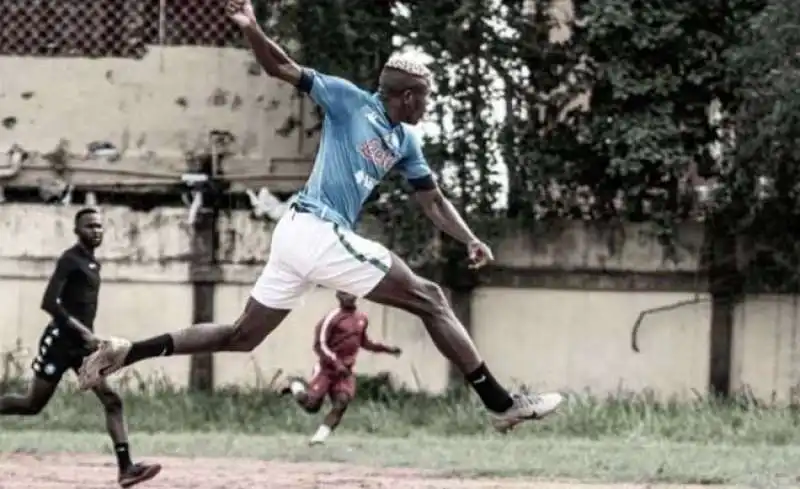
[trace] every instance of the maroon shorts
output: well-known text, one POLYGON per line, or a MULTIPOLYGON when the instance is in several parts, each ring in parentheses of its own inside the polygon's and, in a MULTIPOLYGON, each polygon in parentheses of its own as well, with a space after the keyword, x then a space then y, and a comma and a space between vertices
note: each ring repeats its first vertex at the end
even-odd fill
POLYGON ((348 401, 354 398, 356 390, 356 383, 355 376, 351 374, 343 377, 338 375, 334 372, 315 366, 310 383, 309 381, 307 394, 312 402, 321 402, 327 394, 331 399, 345 397, 348 401))

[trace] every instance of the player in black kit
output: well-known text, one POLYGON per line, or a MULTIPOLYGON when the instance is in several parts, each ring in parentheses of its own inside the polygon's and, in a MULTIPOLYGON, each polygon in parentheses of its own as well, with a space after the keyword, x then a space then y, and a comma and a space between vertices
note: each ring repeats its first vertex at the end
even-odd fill
MULTIPOLYGON (((77 372, 81 365, 84 357, 97 348, 97 340, 93 333, 93 323, 95 318, 101 281, 99 263, 95 260, 94 251, 102 243, 103 227, 99 213, 91 208, 84 208, 76 214, 74 224, 78 242, 62 254, 58 260, 45 292, 41 307, 52 316, 52 321, 44 330, 32 365, 34 379, 27 393, 23 395, 6 395, 0 398, 0 415, 36 415, 48 404, 66 370, 71 369, 77 372)), ((159 464, 134 464, 131 460, 121 397, 104 382, 93 389, 105 409, 108 433, 113 441, 119 469, 119 484, 126 488, 155 477, 162 470, 159 464)))

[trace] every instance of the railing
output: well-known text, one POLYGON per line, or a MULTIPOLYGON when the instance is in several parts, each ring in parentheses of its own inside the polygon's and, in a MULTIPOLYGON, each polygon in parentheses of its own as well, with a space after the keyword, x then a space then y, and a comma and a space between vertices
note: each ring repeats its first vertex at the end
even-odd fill
POLYGON ((225 46, 237 45, 240 38, 236 29, 224 15, 224 2, 217 0, 90 0, 0 0, 0 16, 4 26, 0 33, 0 55, 79 57, 142 57, 149 45, 175 46, 180 45, 225 46))

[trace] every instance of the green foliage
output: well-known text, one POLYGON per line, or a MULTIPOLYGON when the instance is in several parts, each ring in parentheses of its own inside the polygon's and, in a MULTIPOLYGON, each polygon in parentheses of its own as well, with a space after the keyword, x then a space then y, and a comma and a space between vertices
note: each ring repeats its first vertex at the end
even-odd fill
POLYGON ((727 147, 725 164, 720 167, 719 178, 722 184, 714 202, 720 220, 745 240, 745 286, 751 289, 790 292, 800 291, 800 229, 792 224, 800 212, 800 153, 797 142, 800 137, 800 87, 797 82, 800 71, 800 61, 796 53, 800 35, 800 14, 796 5, 784 0, 771 0, 762 12, 747 19, 738 33, 742 39, 740 45, 731 47, 726 53, 726 59, 731 69, 731 77, 737 81, 734 103, 730 107, 730 122, 734 135, 727 147))
MULTIPOLYGON (((659 401, 650 396, 621 393, 604 398, 575 393, 563 412, 541 423, 532 423, 517 431, 514 436, 557 437, 602 439, 609 438, 643 438, 704 443, 724 442, 728 443, 779 444, 800 443, 799 419, 795 410, 763 407, 744 398, 729 400, 699 399, 687 402, 659 401)), ((171 386, 167 381, 149 380, 130 382, 121 391, 129 424, 135 432, 199 432, 218 431, 256 434, 311 433, 325 412, 315 416, 306 414, 290 400, 256 389, 228 387, 220 389, 214 394, 187 392, 171 386)), ((463 387, 455 388, 440 397, 391 388, 385 376, 359 378, 359 394, 343 420, 342 431, 358 434, 367 433, 388 436, 406 436, 412 434, 443 435, 485 435, 491 433, 486 414, 474 395, 463 387)), ((102 409, 92 394, 79 392, 67 383, 40 416, 24 418, 8 417, 0 418, 0 430, 36 429, 101 432, 104 428, 102 409)), ((10 392, 24 388, 23 382, 11 382, 0 390, 10 392)))
MULTIPOLYGON (((374 88, 381 66, 393 51, 413 49, 427 54, 437 82, 427 127, 434 129, 427 139, 426 154, 446 192, 477 232, 491 242, 512 220, 531 228, 548 219, 634 220, 652 223, 665 245, 673 244, 675 225, 695 213, 699 204, 691 187, 699 176, 713 178, 719 188, 704 208, 716 229, 747 236, 759 244, 748 258, 751 282, 800 288, 796 273, 762 277, 758 269, 795 270, 800 263, 799 240, 781 224, 794 221, 798 208, 796 135, 798 130, 797 45, 799 13, 788 0, 762 0, 639 2, 624 0, 574 0, 572 12, 552 0, 380 1, 358 10, 343 0, 325 2, 302 1, 283 3, 277 10, 259 3, 258 12, 303 63, 352 80, 368 89, 374 88), (721 141, 728 146, 721 159, 712 154, 712 147, 721 141), (722 122, 708 117, 712 106, 722 107, 722 122), (498 190, 503 183, 509 190, 506 204, 498 190), (724 139, 734 126, 736 146, 724 139)), ((476 279, 465 271, 464 248, 436 235, 412 202, 402 180, 391 178, 378 187, 367 211, 383 222, 393 247, 412 262, 438 266, 448 284, 469 287, 476 279)))
POLYGON ((717 5, 700 2, 684 1, 639 4, 621 0, 588 0, 576 3, 577 14, 586 24, 576 29, 573 41, 586 56, 593 75, 590 81, 590 110, 572 110, 543 137, 539 149, 531 148, 532 157, 545 163, 545 174, 559 192, 543 193, 549 215, 601 219, 620 218, 654 223, 665 244, 670 243, 673 227, 688 215, 690 202, 681 197, 681 182, 693 165, 711 166, 710 144, 717 136, 706 112, 725 78, 725 70, 718 61, 727 41, 723 31, 726 25, 725 12, 717 5))
POLYGON ((573 217, 573 196, 568 195, 569 191, 580 192, 579 188, 570 184, 564 176, 582 156, 575 149, 575 126, 578 122, 577 117, 585 110, 575 101, 590 90, 594 72, 594 64, 588 57, 584 26, 578 16, 567 16, 564 12, 553 8, 549 0, 537 0, 532 2, 510 1, 502 2, 508 10, 507 19, 514 35, 511 43, 497 45, 494 56, 505 86, 504 98, 506 117, 501 135, 503 159, 508 162, 509 192, 507 216, 513 219, 521 219, 531 227, 542 218, 573 217), (526 13, 522 6, 527 3, 533 7, 533 13, 526 13), (561 39, 553 43, 554 27, 561 39), (571 189, 565 193, 564 183, 571 189))

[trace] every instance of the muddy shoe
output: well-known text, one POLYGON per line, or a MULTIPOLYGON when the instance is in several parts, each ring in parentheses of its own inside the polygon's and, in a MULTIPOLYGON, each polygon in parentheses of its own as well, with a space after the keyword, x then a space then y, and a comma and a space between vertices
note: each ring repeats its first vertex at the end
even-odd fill
POLYGON ((553 392, 535 395, 530 395, 516 394, 512 396, 513 402, 512 407, 503 413, 493 414, 491 421, 495 429, 502 433, 508 432, 520 423, 529 420, 538 420, 555 412, 565 400, 564 396, 559 393, 553 392))
POLYGON ((159 474, 162 467, 158 464, 152 464, 138 463, 133 465, 119 474, 118 482, 122 488, 128 488, 140 483, 150 480, 159 474))
POLYGON ((120 338, 111 338, 102 341, 97 349, 92 354, 85 358, 79 370, 78 374, 79 386, 81 390, 86 390, 99 384, 104 378, 120 369, 124 366, 125 359, 132 346, 130 341, 120 338))

